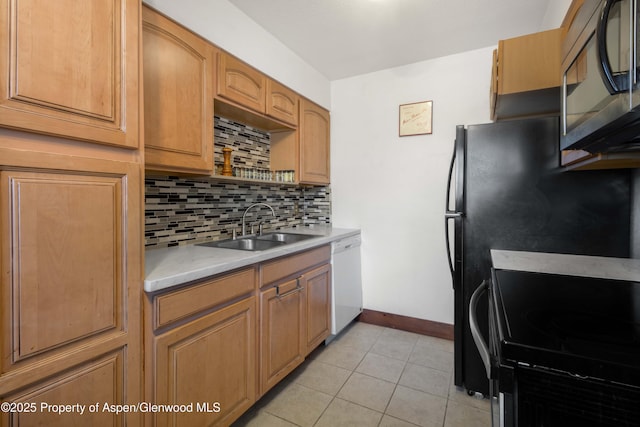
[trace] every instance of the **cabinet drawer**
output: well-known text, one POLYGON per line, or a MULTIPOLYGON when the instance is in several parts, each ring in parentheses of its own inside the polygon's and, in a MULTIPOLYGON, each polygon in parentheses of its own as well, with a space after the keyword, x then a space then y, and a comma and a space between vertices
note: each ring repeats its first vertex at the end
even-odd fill
POLYGON ((261 284, 268 284, 287 277, 330 260, 330 245, 320 247, 265 263, 261 266, 262 272, 262 280, 261 284))
POLYGON ((256 277, 254 268, 248 268, 230 274, 204 281, 199 284, 189 286, 177 291, 157 296, 154 301, 154 329, 160 328, 178 320, 195 314, 206 309, 210 308, 249 293, 255 290, 256 277))

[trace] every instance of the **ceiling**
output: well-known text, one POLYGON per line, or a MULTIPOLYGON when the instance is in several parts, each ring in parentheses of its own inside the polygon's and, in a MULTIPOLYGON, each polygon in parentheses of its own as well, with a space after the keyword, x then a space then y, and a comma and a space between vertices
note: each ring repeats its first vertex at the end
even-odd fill
POLYGON ((485 47, 496 45, 498 40, 540 31, 549 3, 556 0, 267 0, 228 0, 330 80, 334 80, 485 47))

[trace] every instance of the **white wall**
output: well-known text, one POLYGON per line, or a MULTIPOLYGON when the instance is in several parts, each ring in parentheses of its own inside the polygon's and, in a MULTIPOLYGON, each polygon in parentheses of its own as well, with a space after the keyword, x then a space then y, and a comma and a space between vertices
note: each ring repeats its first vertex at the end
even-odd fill
POLYGON ((572 1, 573 0, 551 0, 548 5, 547 10, 543 19, 543 22, 539 31, 543 31, 560 27, 572 1))
MULTIPOLYGON (((444 219, 446 182, 456 125, 489 122, 489 87, 493 46, 482 49, 337 81, 331 82, 332 142, 332 221, 335 226, 360 227, 363 231, 363 274, 364 308, 447 323, 453 323, 453 294, 444 241, 444 219), (433 132, 430 136, 398 137, 398 105, 433 99, 433 132)), ((540 31, 559 26, 572 0, 552 0, 549 4, 540 31)))
POLYGON ((445 192, 448 168, 453 147, 456 125, 489 122, 489 87, 493 46, 489 47, 365 75, 332 82, 332 156, 332 220, 335 226, 360 227, 363 233, 363 270, 364 308, 453 324, 453 290, 446 257, 444 233, 445 192), (398 137, 399 104, 433 100, 433 131, 432 135, 398 137))
POLYGON ((281 83, 286 85, 326 108, 330 108, 330 84, 328 80, 242 12, 226 0, 144 0, 145 3, 161 12, 223 49, 238 57, 281 83))

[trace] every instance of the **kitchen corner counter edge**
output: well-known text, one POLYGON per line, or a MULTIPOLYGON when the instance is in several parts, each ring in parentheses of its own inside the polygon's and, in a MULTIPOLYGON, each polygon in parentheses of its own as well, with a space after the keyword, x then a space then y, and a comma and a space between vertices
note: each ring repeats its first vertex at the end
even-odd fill
POLYGON ((564 254, 501 250, 491 249, 492 266, 497 269, 523 271, 554 274, 587 277, 629 281, 640 282, 640 259, 564 254))
POLYGON ((351 236, 361 234, 359 229, 336 228, 329 226, 316 226, 312 227, 300 227, 281 229, 276 231, 313 235, 317 237, 267 250, 254 252, 192 245, 146 250, 145 255, 145 270, 144 291, 150 293, 160 291, 179 285, 226 272, 265 261, 327 244, 351 236))

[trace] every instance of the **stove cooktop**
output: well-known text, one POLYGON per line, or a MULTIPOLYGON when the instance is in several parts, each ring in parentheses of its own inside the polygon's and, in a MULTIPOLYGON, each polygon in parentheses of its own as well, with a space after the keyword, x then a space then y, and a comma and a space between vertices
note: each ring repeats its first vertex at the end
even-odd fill
POLYGON ((640 282, 621 281, 506 270, 494 270, 492 297, 496 315, 500 358, 515 362, 568 372, 575 375, 591 377, 640 386, 640 282))

